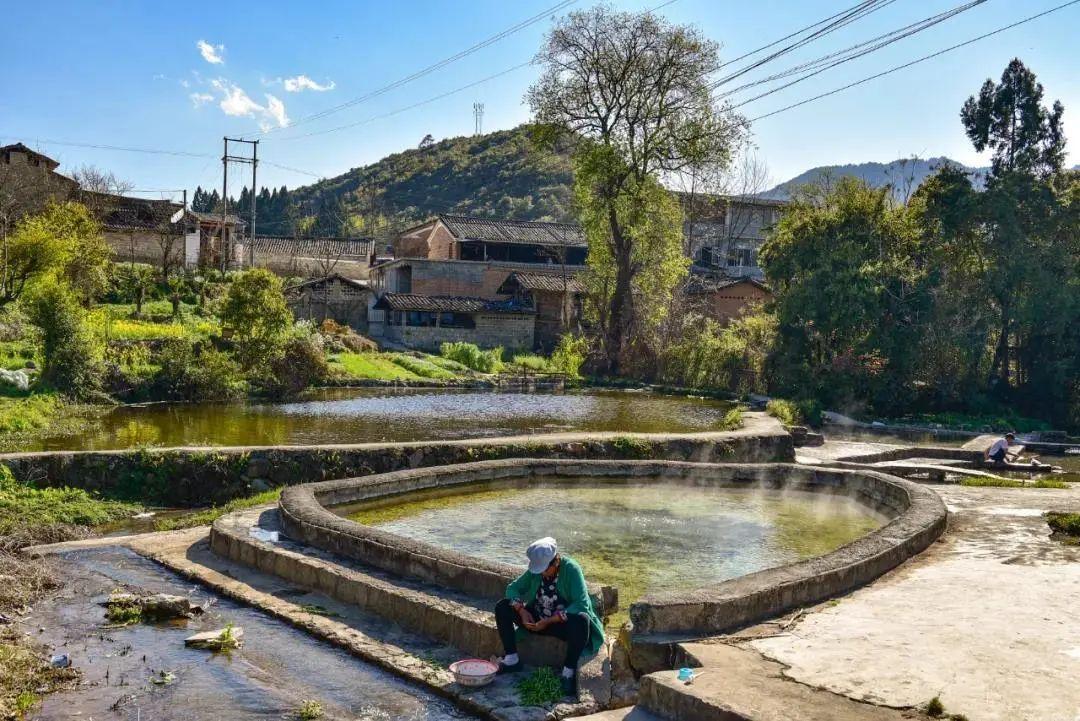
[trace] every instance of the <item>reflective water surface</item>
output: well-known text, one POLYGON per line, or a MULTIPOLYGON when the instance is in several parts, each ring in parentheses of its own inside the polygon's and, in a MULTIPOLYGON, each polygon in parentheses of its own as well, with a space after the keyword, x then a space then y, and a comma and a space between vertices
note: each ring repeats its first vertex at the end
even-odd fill
POLYGON ((79 688, 46 696, 32 719, 47 721, 74 719, 121 719, 125 721, 279 721, 292 718, 304 699, 322 702, 328 718, 345 718, 366 721, 440 721, 469 718, 445 702, 289 625, 196 586, 125 549, 111 548, 68 554, 58 561, 65 574, 65 586, 57 596, 36 604, 28 627, 44 629, 35 638, 57 653, 67 653, 84 677, 79 688), (215 600, 208 613, 195 621, 105 629, 104 611, 98 604, 119 586, 215 600), (229 621, 245 630, 245 647, 225 655, 185 648, 182 639, 196 632, 220 628, 229 621), (175 678, 161 686, 150 680, 164 669, 175 678))
POLYGON ((403 495, 376 505, 341 507, 336 511, 360 522, 375 525, 392 532, 492 560, 522 565, 524 548, 535 539, 550 535, 558 540, 560 548, 580 561, 591 581, 619 586, 622 610, 639 597, 653 591, 689 589, 826 553, 880 526, 886 518, 850 498, 809 492, 713 488, 665 483, 600 483, 594 478, 549 480, 518 487, 471 486, 452 495, 428 492, 403 495))
POLYGON ((363 389, 323 389, 299 401, 285 403, 165 404, 119 407, 90 422, 89 427, 75 434, 35 440, 21 450, 74 450, 119 449, 142 445, 289 445, 427 440, 575 431, 674 432, 706 431, 716 427, 732 404, 708 399, 667 396, 645 392, 610 390, 573 391, 562 393, 533 393, 451 390, 363 389))

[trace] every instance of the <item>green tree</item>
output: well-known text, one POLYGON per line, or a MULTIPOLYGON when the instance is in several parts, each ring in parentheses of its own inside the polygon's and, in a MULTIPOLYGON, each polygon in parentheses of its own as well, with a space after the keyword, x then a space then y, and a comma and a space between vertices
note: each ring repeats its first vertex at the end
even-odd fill
POLYGON ((256 268, 239 273, 229 287, 221 313, 222 319, 226 326, 232 330, 237 346, 237 355, 242 365, 248 369, 268 363, 280 348, 293 321, 293 316, 286 303, 281 279, 266 269, 256 268))
POLYGON ((77 295, 66 282, 58 281, 38 284, 26 300, 29 318, 42 330, 44 366, 41 380, 60 391, 75 398, 89 398, 100 389, 101 375, 101 350, 86 322, 86 313, 80 304, 77 295))
POLYGON ((887 407, 902 399, 912 383, 918 357, 916 351, 928 300, 922 285, 922 271, 916 264, 918 231, 907 208, 893 204, 888 188, 875 189, 856 179, 844 178, 832 190, 809 190, 786 211, 760 252, 760 260, 775 294, 779 341, 777 353, 770 362, 777 390, 788 396, 817 398, 848 407, 870 400, 887 407))
POLYGON ((536 59, 545 69, 540 79, 529 89, 527 98, 537 121, 542 124, 540 139, 548 143, 567 135, 581 140, 575 162, 575 190, 581 216, 590 238, 590 265, 597 265, 606 308, 600 313, 607 369, 618 374, 635 336, 659 310, 655 306, 641 307, 641 302, 669 304, 674 264, 653 265, 642 261, 654 257, 669 258, 667 247, 671 234, 661 229, 656 214, 666 214, 668 206, 657 197, 658 178, 665 174, 678 173, 697 163, 726 161, 741 125, 718 107, 709 85, 709 75, 718 64, 717 45, 689 26, 675 26, 650 13, 619 12, 605 5, 570 14, 551 29, 536 59), (642 290, 656 291, 642 298, 642 290), (650 209, 634 208, 644 202, 650 209))
POLYGON ((1065 139, 1063 131, 1063 105, 1057 100, 1050 110, 1042 105, 1044 90, 1033 72, 1017 58, 1012 60, 1006 68, 998 85, 987 78, 978 95, 968 98, 961 111, 961 118, 968 136, 978 152, 989 148, 993 153, 991 180, 999 179, 1010 173, 1018 172, 1027 175, 1044 177, 1061 171, 1065 154, 1065 139))
POLYGON ((75 202, 49 203, 41 214, 24 218, 9 239, 6 255, 0 261, 0 305, 17 300, 32 282, 55 272, 66 280, 84 303, 89 302, 107 287, 110 250, 101 233, 101 227, 85 206, 75 202))

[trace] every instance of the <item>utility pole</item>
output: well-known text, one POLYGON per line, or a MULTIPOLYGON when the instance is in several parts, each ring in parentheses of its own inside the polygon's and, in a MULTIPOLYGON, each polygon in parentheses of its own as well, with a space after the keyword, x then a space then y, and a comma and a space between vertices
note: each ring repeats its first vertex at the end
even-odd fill
POLYGON ((482 120, 484 112, 484 104, 476 101, 473 105, 475 127, 474 134, 478 136, 482 134, 482 120))
POLYGON ((254 265, 254 247, 256 212, 256 186, 257 152, 258 140, 247 140, 236 138, 230 138, 226 136, 224 140, 224 152, 222 157, 223 167, 223 204, 221 225, 222 249, 221 269, 223 273, 227 271, 232 261, 233 247, 232 237, 227 235, 226 231, 228 199, 227 183, 229 162, 233 162, 252 165, 251 214, 251 226, 249 234, 249 255, 251 264, 254 265), (249 145, 252 149, 252 156, 229 155, 229 142, 249 145))

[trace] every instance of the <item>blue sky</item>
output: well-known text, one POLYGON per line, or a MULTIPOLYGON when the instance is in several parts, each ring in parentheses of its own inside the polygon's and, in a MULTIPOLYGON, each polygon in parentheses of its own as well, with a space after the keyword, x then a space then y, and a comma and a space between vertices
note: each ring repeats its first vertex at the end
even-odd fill
MULTIPOLYGON (((485 103, 484 130, 513 127, 529 118, 521 96, 538 71, 528 66, 423 107, 306 139, 294 136, 369 119, 441 94, 531 59, 550 21, 546 19, 424 77, 365 102, 293 128, 279 127, 361 96, 464 49, 556 4, 557 0, 496 0, 361 2, 169 3, 49 0, 8 4, 0 59, 7 80, 0 98, 0 143, 21 139, 62 161, 62 172, 87 163, 111 170, 143 189, 221 187, 221 136, 261 137, 259 184, 298 186, 314 178, 267 164, 274 163, 328 177, 413 146, 428 132, 437 139, 473 132, 472 103, 485 103), (152 155, 38 143, 34 139, 176 150, 208 157, 152 155)), ((957 118, 960 105, 988 77, 998 78, 1010 58, 1020 56, 1038 75, 1050 99, 1061 99, 1066 107, 1066 132, 1075 144, 1080 142, 1080 78, 1075 30, 1080 24, 1080 4, 948 55, 754 124, 754 142, 777 183, 815 165, 945 155, 973 165, 984 161, 970 147, 957 118)), ((743 108, 750 118, 833 88, 1060 4, 1063 0, 991 0, 936 27, 743 108)), ((722 58, 731 58, 851 6, 855 0, 677 0, 659 11, 675 23, 693 23, 722 45, 722 58)), ((880 11, 766 67, 779 70, 954 7, 962 0, 897 0, 880 11)), ((620 0, 616 5, 629 10, 655 6, 661 1, 620 0)), ((1080 162, 1080 153, 1073 151, 1069 164, 1080 162)))

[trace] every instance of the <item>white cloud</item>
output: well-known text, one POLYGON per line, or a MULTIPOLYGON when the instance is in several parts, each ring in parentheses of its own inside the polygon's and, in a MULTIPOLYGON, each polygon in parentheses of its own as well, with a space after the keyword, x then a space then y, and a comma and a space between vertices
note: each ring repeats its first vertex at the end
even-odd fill
POLYGON ((184 79, 178 79, 178 84, 185 89, 190 88, 190 83, 188 80, 184 79))
POLYGON ((273 95, 266 94, 267 104, 266 113, 277 123, 278 127, 283 127, 287 126, 289 122, 284 103, 273 95))
POLYGON ((196 44, 199 51, 205 61, 211 64, 224 64, 224 58, 223 57, 225 49, 224 45, 212 45, 204 40, 199 39, 196 44))
POLYGON ((283 81, 284 89, 288 92, 301 92, 304 90, 310 90, 318 92, 323 92, 333 90, 336 86, 335 82, 331 80, 324 84, 320 84, 305 75, 302 74, 292 78, 285 78, 283 81))
POLYGON ((226 80, 220 78, 211 81, 212 87, 221 93, 222 97, 219 106, 225 114, 231 116, 253 116, 263 111, 263 107, 251 99, 242 88, 226 80))
MULTIPOLYGON (((284 103, 275 96, 267 94, 265 107, 256 102, 239 86, 224 78, 217 78, 210 81, 210 85, 220 96, 219 106, 226 115, 258 118, 261 130, 271 129, 275 124, 279 127, 287 127, 289 120, 284 103)), ((196 107, 213 100, 214 96, 208 94, 194 93, 190 96, 196 107)))

